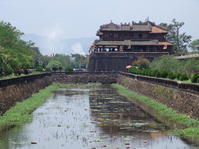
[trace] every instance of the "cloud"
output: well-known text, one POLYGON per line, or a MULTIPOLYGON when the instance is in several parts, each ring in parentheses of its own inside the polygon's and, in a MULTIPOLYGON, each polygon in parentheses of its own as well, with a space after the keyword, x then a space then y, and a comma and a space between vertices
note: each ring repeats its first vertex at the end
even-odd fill
POLYGON ((59 24, 56 24, 51 28, 46 29, 45 33, 46 31, 45 35, 48 39, 55 40, 60 40, 64 35, 63 36, 64 32, 62 28, 61 28, 59 24))
POLYGON ((71 53, 78 54, 86 55, 85 54, 85 53, 81 44, 80 43, 76 43, 72 45, 71 48, 71 53))

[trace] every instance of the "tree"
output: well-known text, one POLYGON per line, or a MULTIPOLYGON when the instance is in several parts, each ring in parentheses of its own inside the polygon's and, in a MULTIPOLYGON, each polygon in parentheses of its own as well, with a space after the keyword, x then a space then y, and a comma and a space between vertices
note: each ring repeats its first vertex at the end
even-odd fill
POLYGON ((199 48, 195 47, 198 46, 199 46, 199 39, 195 40, 193 40, 190 44, 191 49, 194 51, 195 51, 199 52, 199 48))
POLYGON ((60 72, 63 67, 62 65, 59 61, 55 60, 51 60, 53 61, 50 61, 46 68, 49 70, 54 71, 60 70, 60 72))
POLYGON ((148 69, 149 67, 149 63, 151 62, 147 59, 143 57, 138 57, 138 59, 134 61, 133 61, 132 65, 135 66, 139 67, 137 68, 140 69, 148 69))
POLYGON ((169 56, 165 55, 166 56, 162 56, 156 59, 150 63, 150 68, 154 70, 164 71, 171 72, 179 72, 181 68, 182 67, 180 62, 178 61, 180 60, 176 60, 173 56, 169 56))
POLYGON ((191 41, 191 36, 186 34, 185 32, 181 33, 181 30, 185 23, 183 22, 179 22, 175 20, 177 19, 173 19, 171 24, 163 23, 160 24, 160 26, 166 29, 167 29, 168 33, 166 37, 168 41, 172 42, 173 44, 174 42, 174 52, 178 54, 182 54, 187 53, 187 47, 191 41))
POLYGON ((185 66, 183 68, 185 73, 189 75, 190 76, 193 74, 199 73, 199 60, 197 59, 191 58, 193 59, 189 59, 185 61, 183 66, 185 66))
POLYGON ((72 54, 72 66, 75 68, 87 68, 88 64, 88 56, 86 56, 79 54, 72 54))
POLYGON ((23 34, 20 30, 16 29, 16 27, 13 27, 10 23, 2 22, 4 21, 0 22, 0 46, 7 48, 14 48, 17 42, 23 34))
POLYGON ((1 73, 8 74, 19 72, 19 70, 22 70, 27 73, 29 68, 33 68, 35 63, 36 65, 38 60, 39 62, 42 56, 37 47, 35 47, 33 42, 29 41, 28 42, 21 39, 21 37, 23 34, 23 33, 9 23, 4 22, 0 22, 0 69, 1 73))

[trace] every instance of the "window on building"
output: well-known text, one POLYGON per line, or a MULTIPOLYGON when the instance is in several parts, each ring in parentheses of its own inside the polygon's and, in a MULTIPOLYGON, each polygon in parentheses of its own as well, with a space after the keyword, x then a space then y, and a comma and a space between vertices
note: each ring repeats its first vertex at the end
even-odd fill
POLYGON ((139 38, 143 38, 143 35, 141 34, 139 34, 139 38))

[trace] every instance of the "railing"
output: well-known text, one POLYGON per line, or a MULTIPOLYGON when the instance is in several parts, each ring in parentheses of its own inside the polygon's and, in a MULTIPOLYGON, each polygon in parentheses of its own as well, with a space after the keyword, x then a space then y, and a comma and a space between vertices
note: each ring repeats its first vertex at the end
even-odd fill
POLYGON ((50 76, 52 74, 50 73, 42 73, 40 74, 30 75, 18 77, 15 78, 5 79, 0 80, 0 87, 5 87, 11 85, 17 84, 22 82, 26 82, 24 81, 28 82, 33 80, 36 79, 42 78, 46 76, 50 76))
POLYGON ((127 77, 133 78, 139 80, 148 82, 162 85, 171 87, 181 89, 188 91, 194 92, 195 93, 199 93, 199 84, 193 83, 186 83, 172 80, 161 78, 152 77, 140 75, 137 75, 129 73, 120 72, 120 75, 129 76, 127 77))

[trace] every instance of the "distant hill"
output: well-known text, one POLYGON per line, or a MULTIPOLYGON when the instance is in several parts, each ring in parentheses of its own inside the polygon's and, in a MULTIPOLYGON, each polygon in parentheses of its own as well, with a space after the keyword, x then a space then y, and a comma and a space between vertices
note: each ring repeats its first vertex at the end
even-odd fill
POLYGON ((34 42, 37 47, 39 47, 41 53, 45 55, 50 55, 56 53, 63 54, 67 54, 67 55, 76 53, 83 54, 88 54, 89 49, 91 45, 94 41, 97 38, 93 37, 86 37, 74 39, 54 39, 46 38, 46 37, 34 34, 25 34, 22 38, 22 39, 27 41, 30 40, 34 42))

